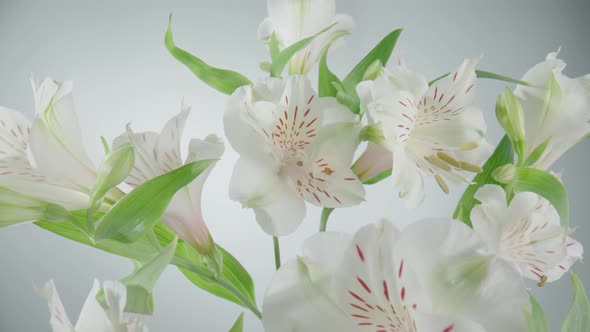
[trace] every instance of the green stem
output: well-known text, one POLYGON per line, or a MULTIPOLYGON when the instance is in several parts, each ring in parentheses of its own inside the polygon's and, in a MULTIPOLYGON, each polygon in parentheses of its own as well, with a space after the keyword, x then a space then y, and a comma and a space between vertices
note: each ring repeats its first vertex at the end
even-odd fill
POLYGON ((320 224, 320 228, 319 231, 321 232, 325 232, 327 227, 327 223, 330 215, 334 210, 334 208, 323 208, 321 216, 320 224))
POLYGON ((280 268, 281 264, 280 249, 279 238, 275 236, 273 236, 274 251, 275 259, 275 265, 277 270, 280 268))

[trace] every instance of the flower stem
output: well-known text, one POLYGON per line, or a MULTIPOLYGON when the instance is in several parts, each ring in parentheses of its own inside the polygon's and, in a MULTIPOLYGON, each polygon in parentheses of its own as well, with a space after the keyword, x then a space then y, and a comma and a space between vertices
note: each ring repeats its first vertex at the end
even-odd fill
POLYGON ((275 261, 275 265, 277 270, 280 268, 281 264, 280 249, 279 238, 275 236, 273 236, 274 249, 275 261))
POLYGON ((323 208, 320 221, 320 227, 319 231, 321 232, 325 232, 327 227, 327 223, 330 215, 334 210, 334 208, 323 208))

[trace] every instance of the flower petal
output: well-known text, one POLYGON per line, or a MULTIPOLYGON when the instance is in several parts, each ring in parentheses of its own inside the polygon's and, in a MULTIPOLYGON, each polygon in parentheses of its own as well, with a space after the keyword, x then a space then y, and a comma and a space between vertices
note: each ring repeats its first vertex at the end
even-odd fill
POLYGON ((423 177, 420 170, 412 160, 407 156, 406 152, 402 151, 403 147, 397 147, 393 153, 392 180, 399 192, 399 196, 405 200, 405 205, 408 207, 415 207, 421 204, 424 199, 424 184, 423 177))
POLYGON ((515 90, 524 110, 525 130, 527 141, 527 149, 529 153, 546 140, 551 137, 544 153, 534 166, 541 169, 547 169, 564 153, 583 138, 590 133, 590 114, 588 106, 590 102, 590 89, 587 76, 574 79, 565 76, 562 72, 565 67, 565 63, 557 57, 557 53, 550 53, 545 60, 532 68, 521 79, 533 84, 533 86, 518 86, 515 90))
POLYGON ((17 156, 26 157, 29 134, 31 123, 20 112, 1 107, 0 108, 0 158, 13 155, 17 156))
POLYGON ((578 241, 570 237, 568 237, 565 242, 566 248, 566 256, 553 270, 548 273, 547 278, 548 276, 547 282, 551 282, 559 279, 577 262, 582 260, 583 256, 583 248, 582 244, 578 241))
POLYGON ((73 327, 66 313, 58 293, 56 289, 54 281, 50 280, 40 289, 36 289, 37 293, 47 300, 49 308, 50 314, 50 324, 52 328, 53 332, 73 332, 73 327))
POLYGON ((290 189, 269 166, 270 161, 256 161, 241 157, 235 165, 230 184, 230 199, 241 202, 244 207, 252 208, 255 212, 257 221, 263 230, 270 235, 277 236, 287 235, 295 230, 303 220, 306 209, 303 199, 290 189))
POLYGON ((331 331, 354 332, 358 330, 334 303, 330 299, 323 289, 319 285, 323 283, 315 279, 309 273, 311 263, 299 259, 287 262, 275 274, 266 292, 263 307, 263 320, 264 330, 268 332, 299 331, 331 331))
POLYGON ((75 331, 101 332, 108 331, 113 331, 114 329, 113 325, 105 312, 96 299, 96 296, 100 290, 100 286, 98 280, 95 280, 91 291, 82 308, 77 322, 75 326, 75 331))
POLYGON ((32 82, 35 95, 37 115, 33 122, 30 134, 30 147, 35 164, 42 174, 59 179, 65 179, 75 185, 89 190, 93 186, 96 179, 96 169, 88 157, 82 143, 81 131, 79 126, 78 119, 73 107, 72 88, 72 82, 59 82, 48 79, 41 81, 32 77, 32 82), (55 160, 60 160, 60 163, 55 163, 55 160))
POLYGON ((121 282, 117 281, 103 281, 103 287, 105 299, 108 307, 108 312, 114 326, 118 327, 123 324, 122 315, 125 307, 127 294, 127 289, 121 282))

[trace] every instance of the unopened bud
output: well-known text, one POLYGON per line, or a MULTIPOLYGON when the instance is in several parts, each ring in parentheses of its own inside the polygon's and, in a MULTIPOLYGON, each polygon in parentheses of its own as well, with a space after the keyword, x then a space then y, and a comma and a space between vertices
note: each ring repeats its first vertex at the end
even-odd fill
POLYGON ((502 166, 495 169, 492 173, 492 177, 497 181, 500 183, 507 184, 511 182, 514 178, 517 169, 515 165, 511 164, 507 164, 507 165, 502 166))
POLYGON ((496 106, 496 116, 499 122, 506 132, 512 143, 515 151, 519 157, 524 158, 526 140, 525 136, 524 119, 524 113, 521 105, 518 99, 510 89, 506 88, 504 93, 499 96, 496 106))
POLYGON ((369 66, 363 75, 362 81, 369 80, 374 80, 381 74, 383 70, 383 66, 381 60, 377 59, 369 66))

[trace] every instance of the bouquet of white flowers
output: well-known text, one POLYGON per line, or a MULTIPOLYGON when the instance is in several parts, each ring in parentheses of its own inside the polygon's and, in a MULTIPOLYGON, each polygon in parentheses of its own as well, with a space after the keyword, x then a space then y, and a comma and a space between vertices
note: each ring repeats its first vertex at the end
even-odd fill
MULTIPOLYGON (((53 331, 148 331, 136 314, 148 315, 154 312, 153 288, 167 265, 175 265, 195 286, 242 307, 262 321, 265 331, 480 332, 518 331, 545 332, 549 330, 540 304, 528 293, 527 278, 539 287, 563 277, 583 255, 582 245, 572 237, 567 190, 551 166, 562 154, 590 134, 590 75, 572 79, 562 74, 565 64, 554 52, 517 79, 478 69, 479 58, 468 58, 432 81, 407 66, 401 58, 389 61, 402 29, 387 34, 345 77, 340 78, 328 68, 328 56, 353 29, 353 17, 336 13, 334 0, 268 0, 268 17, 259 25, 258 36, 268 49, 270 59, 259 64, 265 75, 254 82, 238 72, 214 67, 175 45, 170 24, 164 37, 167 50, 207 85, 229 96, 223 118, 226 140, 240 156, 231 175, 229 197, 253 212, 252 216, 274 241, 276 272, 267 288, 261 307, 256 303, 253 280, 246 269, 215 241, 202 215, 201 202, 204 182, 224 152, 224 141, 213 135, 190 141, 187 154, 179 142, 191 109, 183 103, 180 112, 163 126, 161 132, 140 132, 128 125, 112 143, 103 138, 105 158, 97 167, 91 162, 81 141, 81 131, 73 106, 72 83, 32 77, 36 114, 32 122, 16 111, 0 108, 0 227, 29 222, 68 239, 133 260, 135 271, 118 281, 96 281, 75 325, 70 322, 52 280, 36 290, 48 300, 53 331), (331 212, 364 203, 366 186, 387 180, 408 208, 418 208, 426 195, 425 182, 433 180, 444 194, 463 184, 467 186, 452 216, 415 221, 402 229, 385 218, 349 234, 326 231, 331 212), (494 146, 487 141, 484 115, 473 103, 480 79, 500 80, 517 86, 501 92, 495 106, 497 120, 506 133, 494 146), (318 233, 305 240, 301 255, 281 264, 280 237, 294 232, 303 221, 309 205, 323 208, 318 233)), ((590 331, 590 305, 581 280, 572 271, 573 303, 561 331, 590 331)), ((229 331, 243 331, 243 314, 229 331)))

